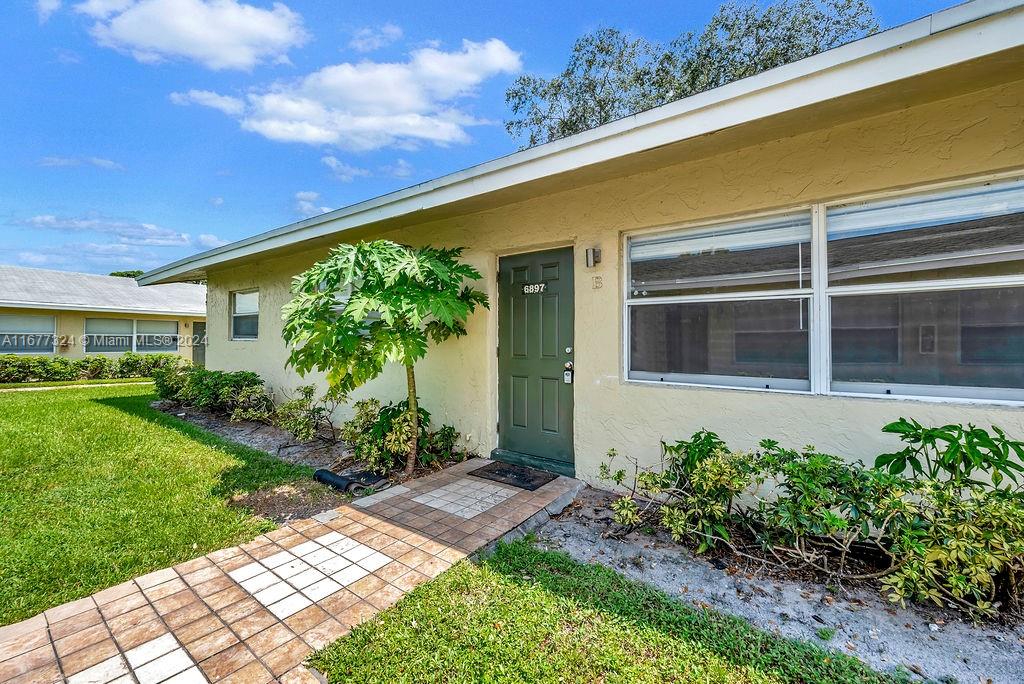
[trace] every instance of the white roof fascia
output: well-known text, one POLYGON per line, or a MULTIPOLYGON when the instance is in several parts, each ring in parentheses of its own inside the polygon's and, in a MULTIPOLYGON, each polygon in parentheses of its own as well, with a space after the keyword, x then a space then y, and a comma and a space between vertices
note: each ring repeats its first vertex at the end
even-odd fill
POLYGON ((148 309, 136 309, 120 307, 108 307, 96 305, 87 305, 17 301, 10 301, 0 300, 0 308, 20 308, 45 310, 92 311, 104 313, 120 313, 138 315, 157 315, 206 318, 206 311, 183 311, 148 309))

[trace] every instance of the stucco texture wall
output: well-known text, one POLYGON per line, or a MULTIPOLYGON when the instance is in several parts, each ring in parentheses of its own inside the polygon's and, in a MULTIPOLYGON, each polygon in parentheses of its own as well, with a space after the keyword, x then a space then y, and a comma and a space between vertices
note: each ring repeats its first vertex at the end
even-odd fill
MULTIPOLYGON (((118 313, 0 307, 0 314, 54 316, 57 339, 67 343, 59 345, 56 351, 57 355, 73 359, 85 357, 86 353, 84 347, 83 336, 86 318, 98 318, 140 320, 177 320, 179 335, 190 338, 193 333, 193 324, 197 321, 204 321, 203 317, 182 317, 176 318, 172 316, 143 314, 126 314, 118 313)), ((188 360, 192 359, 192 344, 182 342, 178 349, 178 354, 188 360)), ((106 356, 117 357, 120 353, 102 353, 106 356)))
MULTIPOLYGON (((498 256, 570 244, 576 246, 575 441, 577 475, 593 482, 606 451, 612 447, 651 463, 659 457, 659 440, 681 438, 704 426, 718 432, 735 448, 752 448, 766 436, 795 447, 812 443, 822 450, 867 460, 899 444, 878 430, 882 425, 902 415, 928 423, 966 422, 1000 425, 1012 434, 1024 435, 1024 409, 997 406, 820 396, 636 384, 624 381, 622 373, 622 234, 638 229, 785 208, 886 190, 1024 168, 1024 81, 708 157, 447 220, 411 226, 384 235, 403 242, 466 247, 466 258, 485 274, 481 285, 495 302, 495 273, 498 256), (585 268, 584 248, 601 247, 604 259, 596 268, 585 268)), ((286 350, 280 336, 280 308, 288 299, 289 278, 324 254, 312 252, 209 273, 209 368, 257 370, 282 394, 304 381, 285 368, 286 350), (228 340, 228 292, 252 287, 261 288, 260 341, 242 342, 228 340)), ((481 454, 496 446, 496 315, 494 309, 477 313, 470 322, 468 336, 433 349, 417 369, 421 398, 438 420, 454 423, 481 454)), ((361 390, 387 400, 404 394, 404 376, 395 371, 361 390)))

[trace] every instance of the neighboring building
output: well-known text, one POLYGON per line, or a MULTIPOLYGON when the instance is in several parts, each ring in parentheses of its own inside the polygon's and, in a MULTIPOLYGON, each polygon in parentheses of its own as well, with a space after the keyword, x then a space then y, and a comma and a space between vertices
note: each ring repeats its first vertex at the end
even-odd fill
MULTIPOLYGON (((609 447, 654 463, 661 439, 682 438, 703 427, 717 431, 735 448, 754 448, 763 437, 867 460, 899 445, 879 429, 902 415, 932 424, 972 422, 1024 436, 1024 14, 1019 2, 976 0, 822 54, 583 133, 211 250, 145 274, 140 283, 208 279, 209 366, 257 371, 284 392, 306 381, 287 368, 281 316, 292 279, 339 242, 382 237, 413 244, 466 247, 465 258, 480 270, 493 306, 471 316, 467 336, 438 346, 417 369, 421 400, 438 420, 455 424, 479 451, 594 479, 609 447)), ((359 391, 386 399, 404 396, 404 374, 397 369, 359 391)))
POLYGON ((206 287, 200 284, 176 283, 163 285, 141 286, 131 278, 0 265, 0 353, 56 355, 78 358, 88 354, 118 355, 128 351, 143 353, 177 353, 187 359, 202 362, 205 331, 206 287))

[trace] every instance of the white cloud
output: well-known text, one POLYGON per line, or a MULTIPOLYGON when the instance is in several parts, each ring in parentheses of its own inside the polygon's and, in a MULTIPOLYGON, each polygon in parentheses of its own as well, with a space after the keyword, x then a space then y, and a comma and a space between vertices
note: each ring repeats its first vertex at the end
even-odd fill
POLYGON ((15 222, 16 224, 33 229, 54 231, 68 233, 90 233, 112 236, 117 244, 139 246, 187 246, 193 244, 189 234, 158 226, 154 224, 120 220, 103 217, 60 217, 53 215, 38 215, 33 217, 15 222))
POLYGON ((262 62, 287 62, 287 50, 305 43, 309 37, 302 24, 301 16, 280 2, 275 2, 269 10, 233 0, 88 0, 75 5, 76 10, 95 19, 91 32, 98 44, 127 53, 144 64, 176 59, 192 60, 214 70, 231 69, 248 70, 262 62))
POLYGON ((382 166, 380 170, 386 174, 396 178, 407 178, 413 174, 413 165, 404 159, 398 158, 394 164, 382 166))
POLYGON ((425 142, 441 145, 468 141, 465 127, 484 123, 458 108, 458 100, 474 95, 478 86, 489 78, 504 73, 514 73, 521 68, 520 56, 499 39, 492 39, 481 43, 465 40, 460 50, 447 52, 434 48, 422 48, 412 52, 408 61, 396 63, 366 61, 328 66, 291 83, 279 83, 249 95, 245 111, 239 118, 242 127, 275 141, 333 145, 347 150, 366 151, 389 147, 412 149, 425 142))
POLYGON ((43 266, 49 264, 49 256, 40 252, 26 251, 21 251, 17 256, 20 263, 31 266, 43 266))
POLYGON ((295 193, 295 211, 300 215, 304 217, 309 217, 325 213, 332 210, 330 207, 320 206, 316 203, 321 199, 319 193, 312 191, 300 191, 295 193))
POLYGON ((83 161, 79 158, 73 158, 51 156, 47 157, 44 157, 39 161, 39 165, 45 167, 67 167, 80 166, 83 161))
POLYGON ((123 170, 124 167, 118 163, 108 159, 94 157, 86 158, 87 163, 99 168, 111 170, 123 170))
POLYGON ((360 52, 368 52, 376 50, 391 44, 402 38, 403 32, 399 26, 390 23, 386 23, 378 28, 362 28, 355 32, 349 44, 350 47, 360 52))
POLYGON ((37 13, 40 23, 44 23, 57 11, 61 8, 62 0, 37 0, 36 5, 37 13))
POLYGON ((343 182, 350 182, 357 177, 362 177, 369 176, 370 172, 366 169, 353 166, 345 163, 333 156, 324 156, 320 161, 329 168, 330 168, 334 177, 343 182))
POLYGON ((93 267, 111 270, 122 268, 135 268, 150 269, 165 263, 166 259, 151 249, 132 245, 95 243, 72 243, 51 247, 20 251, 15 255, 19 264, 34 267, 65 267, 78 271, 93 267))
POLYGON ((53 51, 57 62, 65 65, 69 65, 81 63, 82 59, 78 53, 70 49, 57 47, 53 51))
POLYGON ((74 5, 77 12, 85 14, 95 19, 105 19, 114 14, 122 12, 128 9, 137 0, 87 0, 74 5))
POLYGON ((216 109, 228 115, 240 115, 244 110, 245 105, 243 101, 237 98, 218 94, 212 91, 192 89, 186 92, 172 92, 169 97, 172 103, 182 106, 196 104, 216 109))
POLYGON ((209 234, 203 233, 198 236, 196 241, 199 246, 207 248, 214 248, 228 244, 228 240, 224 240, 213 234, 209 234))
POLYGON ((76 167, 86 165, 107 170, 124 170, 123 166, 115 161, 98 157, 71 157, 49 156, 39 160, 39 165, 45 167, 76 167))
POLYGON ((218 197, 212 197, 209 201, 212 206, 217 207, 223 206, 225 201, 223 197, 216 196, 218 197))

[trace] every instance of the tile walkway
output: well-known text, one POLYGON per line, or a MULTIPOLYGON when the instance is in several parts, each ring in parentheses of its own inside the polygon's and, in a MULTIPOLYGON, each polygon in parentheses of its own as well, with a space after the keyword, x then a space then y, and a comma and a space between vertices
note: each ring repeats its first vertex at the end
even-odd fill
POLYGON ((466 475, 487 461, 476 459, 277 529, 252 541, 143 576, 0 629, 0 682, 91 684, 185 684, 195 682, 313 684, 321 680, 302 664, 309 653, 347 634, 354 627, 395 603, 405 594, 491 542, 568 505, 583 486, 580 482, 563 476, 532 492, 466 475))

